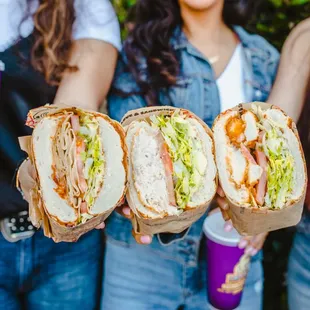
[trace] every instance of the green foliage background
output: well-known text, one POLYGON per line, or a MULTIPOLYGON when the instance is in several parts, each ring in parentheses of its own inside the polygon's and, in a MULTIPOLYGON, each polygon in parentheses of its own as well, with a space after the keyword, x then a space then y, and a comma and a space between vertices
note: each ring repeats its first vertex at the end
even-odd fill
POLYGON ((310 16, 310 0, 267 0, 269 1, 264 1, 260 9, 260 14, 250 23, 249 28, 254 31, 260 34, 270 41, 274 45, 279 49, 280 49, 283 43, 289 32, 297 23, 306 18, 310 16))
MULTIPOLYGON (((300 21, 310 16, 310 0, 264 0, 259 11, 260 12, 251 22, 248 26, 249 30, 254 31, 262 35, 266 38, 279 49, 280 49, 291 28, 292 28, 300 21)), ((128 14, 133 6, 136 2, 136 0, 111 0, 117 12, 122 28, 123 37, 126 37, 126 29, 125 25, 128 14)))
MULTIPOLYGON (((285 277, 289 252, 293 238, 294 233, 294 229, 287 229, 271 233, 266 242, 264 248, 264 270, 265 274, 264 297, 264 310, 287 310, 287 301, 285 277)), ((280 50, 290 30, 300 21, 310 16, 310 0, 264 0, 260 8, 259 13, 249 24, 247 28, 251 31, 261 35, 280 50)), ((137 0, 112 0, 117 12, 122 28, 123 37, 125 38, 127 33, 126 22, 129 13, 130 18, 130 10, 137 0)))

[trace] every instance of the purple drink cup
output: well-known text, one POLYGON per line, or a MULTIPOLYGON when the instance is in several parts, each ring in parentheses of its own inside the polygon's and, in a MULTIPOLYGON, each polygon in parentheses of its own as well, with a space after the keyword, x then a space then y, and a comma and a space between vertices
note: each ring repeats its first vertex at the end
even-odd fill
POLYGON ((241 301, 242 293, 248 270, 249 267, 250 257, 244 254, 244 249, 239 249, 238 244, 241 238, 241 237, 234 228, 232 231, 228 232, 224 230, 225 221, 224 221, 220 212, 212 214, 206 218, 203 228, 206 238, 207 276, 208 298, 211 305, 217 309, 222 310, 232 310, 237 308, 241 301))

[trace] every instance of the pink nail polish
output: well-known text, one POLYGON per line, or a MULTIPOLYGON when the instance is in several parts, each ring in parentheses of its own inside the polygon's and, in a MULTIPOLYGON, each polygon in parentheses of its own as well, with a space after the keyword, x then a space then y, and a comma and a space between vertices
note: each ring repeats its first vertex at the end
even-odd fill
POLYGON ((241 240, 238 246, 240 249, 244 249, 247 245, 247 241, 245 240, 241 240))
POLYGON ((140 239, 143 244, 150 244, 152 240, 152 238, 150 236, 146 235, 145 236, 141 236, 141 238, 140 239))
POLYGON ((129 207, 124 207, 122 211, 125 215, 130 216, 130 214, 131 212, 129 207))
POLYGON ((232 231, 233 228, 231 224, 229 223, 225 223, 224 228, 225 231, 228 232, 232 231))

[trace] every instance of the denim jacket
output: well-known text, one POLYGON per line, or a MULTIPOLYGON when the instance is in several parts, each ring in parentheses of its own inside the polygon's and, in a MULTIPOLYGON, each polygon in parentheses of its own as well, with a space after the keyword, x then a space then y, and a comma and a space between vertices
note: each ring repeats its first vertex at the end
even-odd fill
MULTIPOLYGON (((160 92, 159 97, 159 105, 171 105, 190 110, 202 119, 210 126, 212 126, 213 121, 220 112, 221 108, 219 93, 214 72, 208 60, 193 46, 189 42, 181 30, 177 28, 171 40, 172 47, 176 50, 178 59, 180 63, 180 73, 175 86, 169 88, 168 92, 160 92)), ((279 59, 279 52, 260 36, 247 33, 243 28, 237 26, 233 29, 240 39, 246 58, 245 65, 243 69, 245 84, 245 93, 247 102, 256 101, 266 101, 275 78, 279 59)), ((123 92, 134 93, 135 94, 125 98, 112 91, 108 98, 108 105, 109 115, 113 118, 119 121, 127 111, 147 106, 145 98, 135 93, 139 93, 139 89, 131 73, 126 70, 126 58, 123 52, 119 61, 114 80, 112 89, 119 89, 123 92)), ((107 235, 111 234, 113 238, 123 242, 129 232, 124 231, 126 219, 122 219, 114 212, 107 224, 107 235)), ((190 229, 194 234, 193 238, 198 239, 202 230, 202 221, 200 220, 192 226, 201 226, 190 229)), ((159 236, 160 241, 164 243, 169 243, 181 237, 180 235, 171 235, 168 238, 167 234, 159 236)), ((140 70, 142 78, 146 76, 145 71, 146 65, 142 63, 140 70)))

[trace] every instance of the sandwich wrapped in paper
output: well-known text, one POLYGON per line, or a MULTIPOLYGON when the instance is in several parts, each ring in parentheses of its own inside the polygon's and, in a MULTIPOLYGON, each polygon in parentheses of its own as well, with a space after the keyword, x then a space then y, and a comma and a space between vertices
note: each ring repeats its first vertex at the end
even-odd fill
POLYGON ((146 234, 152 234, 165 232, 176 233, 182 232, 200 218, 205 212, 216 192, 217 184, 217 173, 215 163, 212 133, 208 126, 192 113, 186 110, 169 107, 151 107, 128 112, 123 118, 122 123, 126 128, 126 142, 128 147, 129 159, 127 202, 134 213, 133 226, 135 232, 146 234))
POLYGON ((34 168, 33 173, 33 180, 29 179, 29 164, 22 165, 18 175, 18 180, 24 188, 28 188, 25 196, 29 203, 31 219, 36 228, 43 224, 45 235, 53 238, 56 242, 63 241, 75 241, 83 234, 94 228, 106 219, 114 209, 123 201, 126 189, 127 179, 127 149, 125 143, 125 134, 120 124, 112 120, 105 115, 76 108, 65 108, 45 106, 37 109, 31 110, 28 115, 27 125, 34 128, 31 137, 25 137, 20 139, 21 146, 28 154, 34 168))
POLYGON ((230 203, 230 216, 235 227, 241 235, 253 235, 295 225, 300 221, 304 200, 307 182, 306 167, 303 152, 294 121, 278 108, 264 103, 244 104, 220 114, 214 122, 213 128, 217 165, 220 183, 225 194, 230 203))

